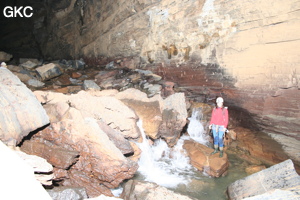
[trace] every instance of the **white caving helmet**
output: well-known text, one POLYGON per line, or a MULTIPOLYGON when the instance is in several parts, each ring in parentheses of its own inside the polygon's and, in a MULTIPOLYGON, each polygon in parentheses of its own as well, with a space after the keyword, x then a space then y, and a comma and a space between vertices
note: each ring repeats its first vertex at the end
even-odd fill
POLYGON ((6 63, 5 62, 1 62, 1 67, 6 67, 6 63))
POLYGON ((224 101, 222 97, 218 97, 216 100, 216 103, 223 103, 224 101))

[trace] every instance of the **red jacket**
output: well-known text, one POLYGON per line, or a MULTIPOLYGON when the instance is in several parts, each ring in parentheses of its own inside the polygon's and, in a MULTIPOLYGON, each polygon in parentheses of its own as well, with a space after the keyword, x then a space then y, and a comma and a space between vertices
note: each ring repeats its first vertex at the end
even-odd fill
POLYGON ((224 108, 215 108, 213 109, 211 119, 210 124, 216 124, 214 125, 225 126, 223 127, 227 128, 228 122, 228 112, 227 107, 222 107, 224 108))

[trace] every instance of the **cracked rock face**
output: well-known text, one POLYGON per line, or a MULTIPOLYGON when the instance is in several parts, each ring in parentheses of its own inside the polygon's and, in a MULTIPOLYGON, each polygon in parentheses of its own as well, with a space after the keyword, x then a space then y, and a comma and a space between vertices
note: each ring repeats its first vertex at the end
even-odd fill
MULTIPOLYGON (((244 110, 253 119, 257 127, 263 129, 284 146, 286 151, 292 156, 293 143, 299 143, 300 127, 299 117, 300 67, 298 48, 300 44, 299 35, 299 6, 296 0, 267 0, 254 3, 250 1, 224 1, 220 0, 182 1, 177 0, 149 1, 118 0, 113 3, 100 1, 51 1, 47 4, 41 5, 37 0, 31 0, 27 2, 34 7, 36 15, 29 19, 11 19, 6 21, 0 35, 0 43, 9 54, 15 49, 16 53, 48 59, 76 58, 83 57, 88 65, 105 65, 109 63, 109 58, 115 59, 119 57, 132 57, 133 63, 123 64, 130 68, 143 67, 151 70, 165 79, 176 83, 193 97, 206 101, 212 100, 217 96, 223 96, 229 109, 237 109, 241 114, 241 119, 248 127, 254 125, 248 120, 243 120, 244 110), (290 140, 284 139, 280 135, 287 136, 290 140), (19 37, 14 34, 22 32, 19 37)), ((0 1, 4 4, 10 1, 0 1)))
POLYGON ((101 97, 93 96, 87 92, 83 91, 73 95, 66 95, 50 92, 36 91, 35 93, 42 102, 46 102, 47 112, 50 117, 51 125, 45 129, 37 133, 30 141, 32 144, 25 142, 22 148, 33 149, 42 145, 43 153, 43 157, 49 158, 55 167, 54 174, 57 180, 63 180, 62 185, 67 186, 85 187, 89 196, 94 197, 101 194, 112 195, 110 189, 118 186, 123 180, 132 178, 138 167, 137 163, 125 157, 123 154, 130 154, 134 152, 129 143, 125 138, 138 138, 140 133, 135 131, 137 131, 135 114, 119 100, 113 97, 101 97), (48 154, 55 151, 60 151, 54 156, 48 154), (111 131, 110 138, 106 133, 111 131), (60 156, 59 152, 66 152, 60 156))

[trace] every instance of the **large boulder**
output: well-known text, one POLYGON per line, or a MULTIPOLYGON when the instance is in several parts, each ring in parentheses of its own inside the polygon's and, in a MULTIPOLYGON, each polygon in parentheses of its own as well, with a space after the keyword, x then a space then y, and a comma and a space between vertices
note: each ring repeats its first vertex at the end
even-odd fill
POLYGON ((279 200, 280 199, 299 199, 300 187, 300 177, 297 173, 294 168, 293 162, 290 159, 285 161, 268 168, 244 178, 236 181, 228 186, 227 192, 230 200, 244 199, 245 198, 250 200, 265 199, 279 200), (246 198, 250 196, 252 198, 246 198))
POLYGON ((179 138, 183 128, 186 124, 187 120, 187 111, 186 106, 185 97, 184 93, 176 93, 174 94, 169 96, 163 101, 162 122, 162 123, 159 129, 159 134, 160 132, 161 137, 165 139, 169 146, 174 146, 179 138))
MULTIPOLYGON (((59 121, 65 116, 65 112, 68 110, 69 106, 73 107, 80 111, 83 117, 89 117, 101 120, 107 124, 112 128, 120 132, 126 138, 131 138, 136 139, 140 137, 140 133, 138 128, 136 124, 137 118, 136 114, 122 102, 116 98, 107 94, 106 91, 80 91, 79 93, 70 95, 66 95, 59 93, 38 91, 34 91, 35 94, 40 102, 44 104, 50 117, 51 122, 59 121), (57 108, 52 109, 48 109, 48 105, 49 107, 53 106, 57 108)), ((112 94, 115 94, 114 90, 111 90, 112 94)))
POLYGON ((0 156, 1 160, 0 171, 0 184, 1 186, 0 199, 21 199, 42 200, 40 199, 46 200, 50 200, 52 199, 48 194, 41 184, 37 181, 35 177, 33 168, 29 165, 19 156, 0 141, 0 149, 1 153, 0 156))
POLYGON ((40 76, 43 81, 48 80, 61 75, 62 73, 61 69, 55 64, 51 63, 44 65, 40 67, 36 68, 36 70, 40 76))
MULTIPOLYGON (((78 161, 66 170, 55 170, 55 176, 60 179, 63 179, 63 185, 68 186, 85 187, 89 197, 94 197, 103 194, 110 196, 112 195, 110 189, 118 186, 123 180, 132 178, 138 168, 137 163, 124 157, 123 154, 131 153, 130 144, 124 146, 122 142, 125 136, 123 131, 129 134, 135 131, 136 121, 136 117, 132 110, 131 110, 120 101, 113 97, 101 97, 93 96, 84 91, 74 95, 65 95, 38 91, 36 93, 41 101, 44 102, 51 119, 51 126, 50 126, 34 135, 31 140, 49 141, 54 144, 63 148, 72 149, 79 153, 78 161), (112 141, 105 132, 109 132, 112 141), (116 145, 123 146, 117 149, 116 145)), ((138 137, 138 134, 131 137, 138 137)))
POLYGON ((146 135, 150 136, 151 138, 156 139, 160 137, 165 139, 169 146, 174 146, 176 143, 184 126, 186 125, 187 115, 187 111, 186 106, 185 97, 184 93, 176 93, 163 100, 160 95, 156 95, 151 98, 148 98, 146 93, 144 93, 136 89, 131 88, 119 93, 115 97, 122 100, 123 102, 135 111, 138 116, 143 122, 143 126, 146 135))
POLYGON ((0 68, 0 128, 0 140, 7 144, 14 145, 18 144, 21 140, 31 132, 39 128, 44 126, 49 123, 49 119, 46 112, 43 108, 41 104, 30 90, 14 75, 8 69, 4 68, 0 68))
POLYGON ((124 189, 120 197, 124 199, 125 200, 134 200, 157 199, 172 200, 176 199, 185 200, 190 200, 195 199, 184 195, 178 194, 164 187, 158 185, 154 183, 146 182, 135 180, 130 180, 125 184, 124 189))
POLYGON ((227 154, 224 152, 223 158, 219 158, 219 154, 210 155, 213 151, 213 149, 206 147, 206 146, 191 140, 185 140, 184 143, 183 148, 186 150, 191 161, 191 164, 199 170, 213 177, 219 177, 225 175, 226 175, 229 164, 227 154))
POLYGON ((145 134, 149 136, 153 139, 157 139, 160 136, 158 132, 160 126, 162 122, 162 114, 161 110, 162 110, 163 101, 161 97, 157 95, 157 96, 150 98, 147 97, 147 94, 136 89, 131 88, 116 94, 116 96, 115 97, 119 99, 129 107, 133 110, 134 110, 137 115, 143 122, 143 128, 145 132, 145 134))
POLYGON ((91 117, 99 120, 101 119, 107 124, 114 129, 118 130, 123 134, 125 138, 131 138, 135 139, 140 137, 140 133, 136 124, 137 118, 136 114, 129 108, 123 103, 119 100, 113 97, 109 96, 95 97, 84 91, 82 91, 75 95, 71 95, 69 99, 71 106, 75 108, 81 112, 84 117, 91 117))
POLYGON ((109 138, 114 144, 124 155, 133 154, 134 152, 134 150, 129 141, 124 138, 123 135, 118 132, 114 129, 113 129, 105 123, 101 121, 98 121, 98 124, 101 129, 106 133, 109 138))

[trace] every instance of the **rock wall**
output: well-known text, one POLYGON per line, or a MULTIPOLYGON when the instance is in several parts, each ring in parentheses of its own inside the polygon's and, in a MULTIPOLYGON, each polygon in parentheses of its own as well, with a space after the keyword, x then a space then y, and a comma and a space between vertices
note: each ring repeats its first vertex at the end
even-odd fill
MULTIPOLYGON (((84 57, 86 62, 91 65, 105 64, 110 60, 122 57, 134 57, 135 66, 148 68, 167 79, 177 83, 180 88, 193 96, 207 101, 218 96, 225 96, 225 102, 229 107, 247 111, 259 127, 263 129, 284 145, 286 152, 299 147, 300 129, 299 114, 300 107, 299 94, 300 83, 298 47, 300 43, 298 31, 300 20, 299 1, 295 0, 282 1, 278 0, 251 1, 223 0, 191 0, 187 1, 171 0, 118 0, 113 3, 109 2, 88 0, 56 1, 49 1, 42 5, 34 0, 29 0, 36 8, 35 14, 31 21, 33 25, 32 32, 39 51, 45 59, 74 58, 84 57)), ((13 41, 5 37, 5 41, 13 41)), ((5 29, 5 34, 10 33, 5 29)))

